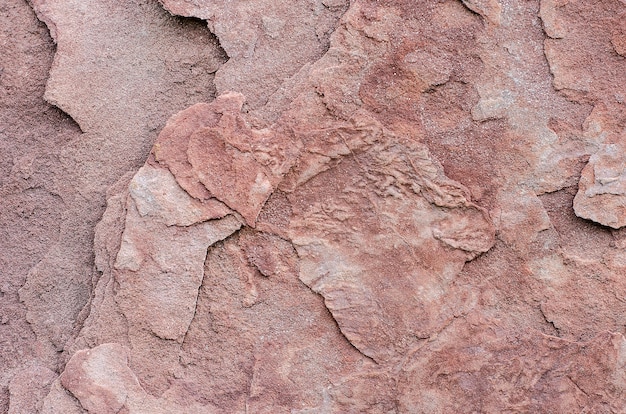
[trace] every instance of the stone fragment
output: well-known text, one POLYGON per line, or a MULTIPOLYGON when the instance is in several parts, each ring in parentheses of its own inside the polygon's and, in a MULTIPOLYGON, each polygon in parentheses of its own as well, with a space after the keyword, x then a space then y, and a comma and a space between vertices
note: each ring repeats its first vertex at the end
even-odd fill
POLYGON ((209 407, 190 404, 183 406, 161 398, 156 398, 150 395, 144 390, 129 366, 128 353, 127 349, 117 344, 103 344, 92 349, 77 352, 70 360, 61 376, 61 384, 79 400, 82 407, 89 413, 113 414, 123 410, 129 414, 168 413, 176 412, 195 413, 209 413, 216 412, 209 407))
MULTIPOLYGON (((189 224, 183 230, 173 226, 169 227, 150 217, 142 217, 132 200, 128 200, 126 222, 121 244, 115 264, 115 276, 119 286, 117 293, 117 302, 130 324, 137 329, 141 328, 148 329, 161 338, 181 341, 193 318, 198 289, 203 279, 203 267, 207 249, 210 245, 230 235, 242 225, 232 214, 222 219, 189 224)), ((179 200, 183 206, 191 202, 188 195, 186 199, 179 200)))
POLYGON ((255 136, 244 131, 236 129, 232 131, 216 128, 197 131, 192 135, 187 152, 189 161, 199 180, 215 198, 241 214, 249 225, 254 226, 256 218, 265 202, 269 197, 284 174, 289 169, 291 162, 284 166, 276 177, 264 164, 280 162, 269 154, 272 138, 270 134, 259 134, 255 136))
POLYGON ((626 225, 626 148, 617 144, 607 144, 598 152, 592 155, 587 165, 583 170, 579 184, 579 190, 574 200, 574 210, 579 217, 592 220, 603 225, 618 229, 626 225))
POLYGON ((167 169, 153 167, 148 164, 138 170, 129 185, 129 192, 141 217, 149 216, 169 226, 188 226, 212 219, 222 218, 230 212, 224 205, 212 199, 204 201, 193 199, 179 186, 174 177, 167 169))
POLYGON ((219 70, 216 76, 216 85, 219 92, 236 91, 243 93, 247 99, 247 106, 253 109, 261 108, 274 93, 280 94, 280 86, 306 64, 311 63, 320 58, 328 48, 331 33, 337 25, 339 19, 349 5, 346 0, 314 1, 302 0, 292 1, 256 0, 243 3, 220 0, 160 0, 164 7, 173 14, 206 20, 211 31, 216 35, 229 58, 227 64, 219 70))
POLYGON ((215 205, 222 203, 243 216, 249 226, 254 226, 256 218, 265 202, 294 163, 299 152, 299 145, 288 135, 279 130, 264 129, 260 130, 250 128, 240 113, 244 98, 241 94, 227 93, 209 105, 198 104, 173 117, 160 135, 153 152, 157 162, 168 167, 183 188, 195 197, 215 205))
POLYGON ((90 412, 115 413, 120 411, 127 401, 129 392, 133 392, 140 387, 139 383, 128 368, 128 355, 124 348, 116 344, 103 344, 93 349, 77 352, 68 363, 61 377, 61 384, 68 390, 80 401, 83 408, 90 412))

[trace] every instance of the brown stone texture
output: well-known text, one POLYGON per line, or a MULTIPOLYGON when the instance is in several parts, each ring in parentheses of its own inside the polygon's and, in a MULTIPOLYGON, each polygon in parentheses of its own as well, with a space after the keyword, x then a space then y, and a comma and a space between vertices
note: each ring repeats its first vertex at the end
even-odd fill
POLYGON ((446 0, 422 2, 399 0, 248 0, 6 0, 0 4, 0 298, 0 413, 387 413, 626 413, 626 31, 626 2, 619 0, 446 0))

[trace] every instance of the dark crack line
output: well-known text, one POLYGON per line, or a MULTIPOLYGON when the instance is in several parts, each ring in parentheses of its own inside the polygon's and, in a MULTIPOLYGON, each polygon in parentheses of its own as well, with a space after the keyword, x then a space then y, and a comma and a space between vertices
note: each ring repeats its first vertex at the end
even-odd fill
POLYGON ((200 297, 201 291, 205 284, 206 276, 207 261, 209 257, 209 253, 214 246, 219 243, 223 243, 229 239, 237 236, 246 226, 241 226, 241 227, 222 239, 218 240, 207 246, 205 257, 203 263, 203 268, 202 279, 197 291, 196 299, 194 303, 194 311, 193 316, 183 336, 181 343, 181 349, 184 347, 185 341, 190 329, 197 317, 198 301, 200 297))
POLYGON ((575 387, 578 390, 582 393, 587 397, 589 397, 588 393, 583 390, 571 377, 572 376, 567 375, 566 377, 575 387))
POLYGON ((316 292, 303 282, 301 282, 314 294, 322 299, 322 302, 326 311, 330 317, 334 324, 337 330, 340 334, 347 342, 350 346, 365 358, 374 364, 380 367, 380 363, 374 358, 366 354, 350 341, 350 340, 344 333, 341 329, 340 325, 326 305, 326 301, 322 294, 316 292))
POLYGON ((470 12, 474 15, 479 17, 482 20, 480 21, 484 21, 488 20, 485 15, 477 10, 476 10, 470 6, 466 0, 460 0, 460 3, 470 12))
POLYGON ((540 304, 539 309, 539 310, 543 318, 548 325, 551 326, 556 333, 556 336, 560 338, 561 336, 560 330, 559 329, 554 323, 554 322, 550 320, 544 312, 543 308, 540 304))
MULTIPOLYGON (((305 283, 298 277, 299 282, 315 295, 321 298, 324 308, 330 317, 334 324, 337 330, 340 334, 347 342, 354 349, 365 358, 376 365, 381 365, 374 358, 366 354, 351 342, 341 329, 339 324, 332 313, 326 305, 325 299, 323 295, 317 292, 305 283)), ((298 264, 302 260, 298 251, 291 240, 287 240, 291 244, 292 248, 296 255, 298 259, 298 264)), ((299 274, 299 268, 298 271, 299 274)))

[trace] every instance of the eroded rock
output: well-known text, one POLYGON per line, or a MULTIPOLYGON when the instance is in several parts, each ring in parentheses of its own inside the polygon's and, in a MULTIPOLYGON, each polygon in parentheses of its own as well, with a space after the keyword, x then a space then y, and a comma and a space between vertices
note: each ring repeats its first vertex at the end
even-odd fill
POLYGON ((209 407, 191 406, 184 407, 162 398, 155 398, 146 393, 129 367, 128 350, 117 344, 102 344, 92 349, 78 352, 70 359, 61 377, 61 384, 77 398, 83 408, 90 413, 119 413, 122 409, 126 412, 135 414, 183 412, 188 413, 213 412, 209 407))
POLYGON ((523 338, 516 338, 503 335, 495 324, 483 331, 484 322, 470 319, 453 324, 449 333, 455 332, 451 337, 445 334, 423 348, 409 359, 404 367, 398 387, 402 396, 398 406, 399 412, 471 412, 477 410, 485 412, 520 411, 548 411, 563 412, 583 410, 618 412, 623 409, 624 383, 626 379, 622 372, 625 338, 620 334, 602 334, 588 342, 582 343, 571 342, 546 335, 536 334, 523 338))
MULTIPOLYGON (((585 214, 608 223, 621 204, 623 120, 621 2, 545 1, 510 2, 452 0, 430 3, 358 0, 348 6, 341 1, 288 5, 258 1, 228 7, 224 2, 163 1, 170 12, 204 18, 231 58, 217 73, 220 96, 187 106, 168 120, 141 169, 139 163, 107 190, 107 208, 95 231, 95 285, 83 325, 62 348, 71 357, 41 405, 43 412, 288 412, 292 413, 621 412, 624 398, 624 357, 626 233, 576 217, 585 214)), ((28 177, 37 158, 25 155, 14 162, 13 177, 28 177)), ((40 2, 38 11, 45 20, 62 3, 40 2)), ((60 42, 64 28, 48 22, 60 42)), ((78 115, 93 114, 68 101, 78 115)), ((66 3, 74 12, 84 6, 66 3)))
POLYGON ((282 95, 281 85, 304 66, 320 58, 328 48, 330 36, 349 4, 344 0, 327 0, 278 2, 271 0, 256 0, 244 3, 219 0, 160 0, 166 9, 177 15, 200 18, 206 20, 211 31, 217 36, 229 59, 225 66, 220 69, 216 75, 216 85, 219 92, 234 91, 243 93, 247 98, 247 105, 252 109, 258 109, 267 103, 273 94, 282 95))
POLYGON ((579 191, 574 201, 574 208, 578 216, 584 218, 592 220, 603 225, 618 229, 626 225, 626 150, 623 146, 615 144, 607 144, 598 152, 592 155, 587 165, 583 170, 579 186, 579 191))
POLYGON ((208 246, 230 235, 240 227, 240 222, 221 204, 203 203, 194 199, 180 188, 168 170, 146 165, 129 182, 124 208, 126 216, 116 254, 100 265, 107 275, 114 275, 118 287, 116 291, 116 302, 128 323, 138 329, 148 329, 161 338, 182 341, 194 314, 197 291, 202 281, 204 260, 208 246))
POLYGON ((298 186, 287 197, 291 203, 292 214, 287 233, 296 247, 300 260, 300 279, 315 291, 321 294, 343 333, 362 352, 380 362, 400 357, 420 338, 427 337, 450 317, 439 311, 442 304, 450 301, 449 285, 465 262, 489 250, 494 241, 494 228, 486 212, 472 203, 466 189, 444 176, 440 166, 433 162, 425 147, 402 140, 378 127, 365 134, 350 129, 320 131, 319 137, 345 136, 349 146, 344 150, 349 156, 298 186), (358 132, 363 142, 353 135, 358 132))
POLYGON ((626 109, 623 104, 626 93, 626 62, 621 54, 622 22, 626 16, 626 5, 622 2, 600 2, 592 7, 588 4, 580 1, 565 2, 543 1, 542 6, 542 17, 546 23, 546 29, 550 38, 545 40, 545 51, 554 79, 554 87, 562 91, 573 100, 589 102, 595 106, 588 123, 600 138, 599 146, 583 171, 574 207, 578 215, 609 227, 618 228, 625 224, 621 185, 622 179, 624 143, 623 129, 626 121, 626 109), (588 54, 593 49, 593 55, 588 54))
POLYGON ((20 299, 28 309, 27 318, 53 368, 59 353, 73 338, 87 315, 94 282, 97 278, 93 264, 93 229, 104 211, 106 189, 127 172, 141 166, 156 137, 156 132, 171 113, 214 96, 213 73, 224 61, 223 53, 207 29, 197 22, 183 22, 170 16, 155 2, 92 1, 88 2, 39 0, 31 3, 37 14, 50 28, 56 44, 55 60, 48 76, 44 98, 70 115, 84 132, 51 149, 50 178, 63 204, 58 213, 56 235, 48 240, 46 255, 28 270, 27 282, 20 287, 20 299))

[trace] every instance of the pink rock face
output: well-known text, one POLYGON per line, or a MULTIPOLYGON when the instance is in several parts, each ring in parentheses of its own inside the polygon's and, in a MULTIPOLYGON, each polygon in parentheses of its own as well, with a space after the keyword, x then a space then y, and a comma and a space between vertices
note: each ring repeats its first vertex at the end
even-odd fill
MULTIPOLYGON (((12 119, 0 133, 21 134, 15 144, 0 135, 12 158, 4 161, 0 218, 6 238, 0 260, 7 281, 0 282, 0 360, 0 411, 55 413, 379 413, 624 412, 626 397, 626 266, 625 111, 624 2, 459 0, 428 2, 362 0, 309 2, 188 0, 137 2, 38 0, 31 5, 58 45, 53 66, 37 68, 38 80, 20 89, 20 59, 31 63, 32 53, 0 29, 9 48, 0 78, 5 91, 16 87, 23 102, 4 92, 0 109, 12 119), (51 141, 48 159, 26 131, 32 123, 39 135, 62 130, 62 113, 47 118, 43 96, 79 123, 51 141), (13 120, 22 108, 30 108, 24 122, 13 120), (165 12, 206 21, 182 20, 165 12)), ((16 3, 5 9, 34 26, 34 13, 16 3)), ((52 56, 51 42, 40 41, 40 47, 52 56)))
POLYGON ((574 205, 577 215, 609 227, 620 228, 626 224, 626 219, 621 189, 621 175, 624 168, 623 149, 625 143, 623 132, 626 116, 624 101, 626 94, 626 79, 623 46, 623 22, 626 17, 626 6, 621 2, 600 2, 592 7, 584 2, 578 1, 560 3, 549 1, 542 3, 542 14, 549 37, 545 42, 545 49, 554 79, 555 88, 561 90, 573 100, 591 102, 595 109, 588 121, 590 130, 597 135, 601 145, 591 157, 588 165, 583 171, 574 205), (588 50, 595 50, 592 58, 588 50))
MULTIPOLYGON (((196 102, 211 99, 215 90, 212 84, 213 73, 223 61, 223 54, 206 29, 196 23, 184 31, 180 22, 170 16, 156 4, 137 2, 126 3, 99 1, 86 4, 80 1, 33 1, 36 14, 50 27, 57 45, 52 67, 41 75, 42 86, 34 95, 43 104, 43 98, 71 115, 81 130, 67 118, 63 121, 35 115, 27 124, 38 125, 37 140, 16 159, 15 176, 29 177, 43 161, 46 166, 39 183, 31 183, 35 188, 46 189, 39 199, 48 199, 45 210, 50 233, 33 233, 31 243, 45 242, 44 252, 33 255, 36 263, 20 271, 19 298, 25 309, 30 331, 38 337, 36 354, 52 368, 61 362, 60 351, 74 339, 72 334, 84 321, 97 274, 93 266, 93 229, 104 211, 107 188, 125 173, 141 166, 155 138, 155 130, 163 125, 170 114, 196 102), (66 137, 61 142, 46 141, 45 136, 66 137), (163 91, 170 95, 164 103, 163 91)), ((21 139, 31 134, 27 126, 13 134, 21 139)), ((17 204, 29 203, 27 194, 20 189, 17 204)), ((9 254, 7 268, 14 268, 9 254)), ((13 103, 11 95, 7 95, 7 104, 13 103)), ((34 204, 26 210, 36 209, 34 204)))
POLYGON ((240 214, 250 226, 254 227, 256 218, 265 202, 293 164, 298 154, 298 147, 289 137, 277 131, 267 130, 254 130, 247 126, 240 113, 244 99, 243 95, 232 93, 220 96, 212 105, 196 105, 183 112, 170 122, 155 145, 154 156, 159 163, 168 166, 184 188, 194 196, 222 203, 240 214), (202 119, 216 119, 213 125, 200 121, 202 119))
POLYGON ((44 25, 37 21, 34 13, 27 3, 20 1, 5 1, 0 6, 0 40, 3 50, 0 62, 0 146, 2 155, 0 165, 0 370, 0 412, 7 412, 13 404, 15 412, 34 412, 42 401, 41 395, 47 393, 47 386, 37 380, 31 367, 36 371, 47 369, 52 373, 55 368, 46 362, 32 363, 40 350, 33 328, 26 319, 27 308, 20 300, 18 292, 24 285, 28 273, 46 254, 59 235, 62 216, 66 206, 59 194, 63 184, 57 149, 80 136, 80 131, 67 116, 43 101, 45 83, 54 55, 53 45, 44 25), (27 379, 32 375, 33 381, 27 379))
POLYGON ((479 326, 483 323, 476 321, 471 314, 466 320, 455 321, 448 331, 454 335, 458 342, 448 342, 443 336, 424 346, 419 353, 412 355, 403 367, 398 386, 401 396, 398 406, 400 412, 502 412, 508 410, 520 412, 576 412, 587 409, 591 412, 619 412, 623 410, 623 397, 626 378, 623 373, 623 335, 605 333, 588 342, 577 343, 546 335, 538 334, 523 338, 510 337, 490 331, 483 331, 479 326))
POLYGON ((60 377, 60 383, 78 399, 82 408, 88 412, 93 412, 106 414, 123 412, 132 413, 158 413, 185 412, 194 413, 207 412, 207 407, 202 407, 190 405, 185 407, 148 395, 142 388, 139 382, 128 365, 128 350, 117 344, 102 344, 90 350, 79 351, 69 360, 63 373, 60 377))
POLYGON ((13 376, 9 384, 9 393, 11 404, 8 410, 8 414, 14 414, 30 412, 40 412, 44 398, 49 392, 53 381, 57 378, 57 374, 47 368, 39 366, 34 366, 30 367, 25 367, 13 376))
POLYGON ((618 229, 626 225, 626 150, 623 145, 607 144, 599 151, 591 156, 588 164, 583 171, 579 185, 579 191, 574 201, 574 208, 578 216, 595 221, 603 225, 618 229))
MULTIPOLYGON (((161 338, 181 341, 193 317, 198 288, 202 282, 204 258, 208 247, 217 241, 225 238, 240 227, 240 223, 231 216, 219 220, 207 221, 200 220, 184 225, 182 232, 179 226, 168 226, 149 216, 143 216, 136 203, 128 199, 126 221, 121 243, 114 266, 116 279, 119 284, 117 291, 116 300, 130 324, 147 328, 153 333, 161 338)), ((167 213, 157 217, 169 222, 171 216, 167 213)), ((153 200, 144 197, 141 202, 150 205, 153 200)), ((136 182, 136 175, 130 186, 136 182)))
POLYGON ((345 0, 299 0, 287 2, 279 2, 272 0, 258 0, 242 2, 233 2, 225 0, 160 0, 164 7, 173 14, 206 20, 210 29, 220 40, 220 44, 230 59, 216 74, 216 85, 219 92, 236 91, 245 94, 248 108, 259 109, 265 105, 272 96, 285 94, 281 85, 302 68, 320 58, 328 48, 330 36, 350 3, 345 0))
POLYGON ((321 294, 343 333, 357 349, 380 363, 400 358, 422 338, 428 337, 452 316, 442 304, 452 302, 457 294, 450 284, 465 262, 490 249, 494 241, 494 229, 486 212, 469 201, 469 191, 443 175, 441 167, 433 161, 424 145, 402 140, 373 122, 363 128, 329 128, 320 132, 319 137, 345 136, 348 144, 341 150, 345 155, 308 180, 309 171, 294 181, 303 183, 287 196, 291 206, 291 218, 286 233, 293 243, 300 259, 300 279, 313 290, 321 294))

